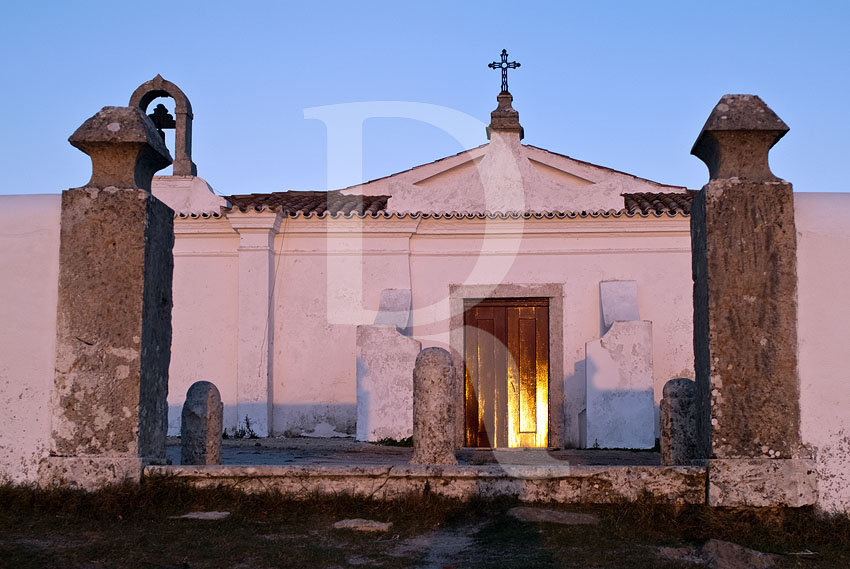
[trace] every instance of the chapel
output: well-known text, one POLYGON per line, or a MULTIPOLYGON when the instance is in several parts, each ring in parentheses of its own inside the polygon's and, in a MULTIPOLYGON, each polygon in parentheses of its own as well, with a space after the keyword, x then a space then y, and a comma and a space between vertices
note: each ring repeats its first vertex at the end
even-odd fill
POLYGON ((202 379, 214 383, 222 395, 225 429, 267 436, 355 436, 360 440, 403 439, 412 435, 413 363, 421 349, 437 345, 450 351, 458 371, 456 437, 458 447, 556 447, 653 448, 659 436, 658 405, 665 382, 678 377, 693 378, 691 267, 689 211, 694 191, 663 184, 523 143, 525 132, 507 85, 506 52, 499 63, 504 77, 483 145, 379 179, 331 191, 291 191, 219 196, 198 173, 191 156, 192 105, 180 88, 159 76, 139 87, 129 102, 147 113, 159 129, 176 129, 174 176, 154 176, 151 192, 174 210, 173 336, 168 388, 169 434, 179 435, 181 410, 189 386, 202 379), (149 108, 158 97, 174 97, 176 119, 161 107, 149 108))
MULTIPOLYGON (((844 355, 850 328, 850 306, 837 291, 850 290, 850 194, 799 192, 771 171, 768 153, 790 128, 757 94, 726 94, 715 104, 690 151, 708 166, 708 182, 697 192, 640 178, 589 162, 528 144, 507 83, 507 71, 519 66, 504 53, 489 66, 502 72, 502 85, 486 126, 487 143, 386 177, 333 190, 219 194, 201 177, 192 156, 193 107, 180 87, 159 76, 139 86, 126 106, 105 106, 79 126, 67 141, 92 159, 91 180, 59 194, 0 196, 0 292, 7 301, 0 323, 0 477, 12 483, 92 489, 159 475, 176 476, 198 486, 236 482, 239 488, 389 497, 432 492, 450 498, 509 496, 524 501, 617 503, 650 495, 664 502, 728 507, 804 507, 846 512, 850 506, 850 404, 844 355), (222 430, 234 437, 352 437, 368 442, 414 441, 407 464, 338 465, 219 465, 222 430), (651 449, 660 441, 660 464, 587 466, 562 457, 597 454, 547 451, 556 448, 651 449), (169 464, 167 434, 180 435, 181 465, 169 464), (492 456, 498 464, 460 463, 461 455, 492 456), (172 163, 172 176, 154 176, 172 163)), ((375 103, 378 116, 400 116, 394 103, 375 103)), ((431 123, 449 132, 454 126, 443 117, 431 123)), ((336 144, 330 158, 351 148, 336 144)))

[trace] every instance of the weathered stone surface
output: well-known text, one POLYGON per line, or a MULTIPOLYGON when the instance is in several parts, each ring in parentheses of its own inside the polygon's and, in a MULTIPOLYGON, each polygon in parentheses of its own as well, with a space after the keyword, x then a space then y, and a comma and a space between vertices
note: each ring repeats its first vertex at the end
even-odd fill
POLYGON ((586 440, 582 442, 585 447, 612 448, 653 448, 655 444, 654 396, 652 374, 652 323, 647 321, 616 321, 601 339, 586 344, 586 440))
POLYGON ((692 151, 709 164, 711 180, 693 201, 691 213, 694 295, 694 343, 698 406, 698 452, 703 458, 768 457, 783 458, 796 456, 800 446, 799 379, 797 369, 797 301, 796 242, 792 185, 773 177, 767 166, 767 151, 787 129, 756 96, 725 96, 713 112, 692 151))
POLYGON ((68 190, 62 194, 55 369, 53 387, 50 455, 39 465, 40 484, 64 484, 92 488, 125 479, 138 480, 144 462, 164 460, 167 422, 166 398, 171 341, 173 211, 149 193, 152 173, 170 163, 170 155, 149 119, 137 109, 106 107, 76 130, 68 141, 92 157, 93 171, 90 186, 68 190))
POLYGON ((144 190, 80 188, 64 192, 62 202, 59 291, 57 315, 56 365, 51 454, 60 456, 163 457, 167 417, 166 400, 171 331, 170 326, 173 228, 172 211, 144 190))
POLYGON ((230 512, 222 511, 209 511, 207 512, 192 512, 178 516, 172 516, 168 519, 182 519, 205 520, 211 520, 213 521, 225 519, 230 516, 230 512))
POLYGON ((191 465, 216 464, 221 464, 221 441, 223 429, 223 407, 219 391, 214 384, 206 381, 199 381, 192 385, 187 392, 186 401, 182 410, 181 433, 181 464, 191 465))
POLYGON ((663 389, 663 394, 660 404, 660 430, 662 465, 686 465, 696 458, 696 385, 694 381, 686 378, 676 378, 667 382, 663 389))
POLYGON ((40 487, 64 487, 77 488, 88 491, 93 491, 106 486, 127 481, 139 482, 147 461, 136 457, 61 457, 52 456, 43 458, 39 464, 38 478, 40 487))
POLYGON ((502 91, 497 97, 497 108, 491 112, 491 122, 486 131, 488 140, 490 141, 492 132, 511 132, 518 133, 520 139, 524 138, 524 130, 519 121, 519 113, 512 106, 513 97, 508 91, 502 91))
POLYGON ((559 524, 564 525, 595 525, 599 523, 597 515, 572 512, 566 512, 541 508, 523 507, 516 507, 508 511, 509 515, 521 521, 530 522, 542 522, 559 524))
POLYGON ((511 467, 510 473, 498 465, 470 466, 429 466, 419 465, 397 466, 228 466, 147 466, 145 475, 167 475, 176 477, 198 487, 213 487, 238 483, 240 489, 247 492, 279 491, 284 494, 305 498, 314 494, 362 496, 379 499, 393 499, 415 494, 431 493, 449 498, 460 499, 508 497, 524 502, 597 503, 613 503, 635 500, 647 493, 660 500, 675 503, 701 504, 705 502, 705 467, 616 466, 612 467, 592 466, 572 467, 566 463, 560 467, 511 467))
POLYGON ((375 441, 387 438, 399 440, 412 436, 413 424, 413 369, 422 345, 418 342, 401 334, 395 325, 378 326, 358 326, 356 339, 357 409, 356 438, 361 441, 375 441))
POLYGON ((600 303, 604 326, 606 331, 612 326, 615 321, 640 321, 636 281, 603 281, 599 283, 600 303))
POLYGON ((387 532, 392 526, 392 522, 382 522, 365 519, 357 518, 355 519, 347 519, 336 522, 332 525, 336 529, 346 529, 365 532, 387 532))
POLYGON ((710 170, 710 180, 735 178, 752 181, 776 181, 777 179, 769 169, 768 154, 771 147, 788 132, 789 128, 757 95, 724 95, 712 111, 694 145, 691 153, 704 161, 710 170))
POLYGON ((669 560, 703 565, 712 569, 739 569, 743 568, 756 569, 773 569, 776 565, 776 556, 760 552, 729 542, 712 539, 697 547, 692 546, 675 548, 669 547, 663 547, 656 549, 659 557, 669 560))
POLYGON ((753 550, 730 542, 712 539, 707 541, 700 549, 701 556, 711 569, 738 569, 744 567, 751 569, 770 569, 776 566, 776 556, 753 550))
POLYGON ((740 506, 769 507, 778 506, 799 507, 814 504, 817 500, 817 475, 814 462, 806 459, 763 459, 728 459, 708 461, 708 504, 712 506, 740 506))
POLYGON ((455 423, 455 392, 456 372, 451 355, 445 349, 433 347, 421 351, 416 359, 413 374, 414 397, 413 406, 413 432, 414 452, 410 464, 456 465, 457 461, 454 453, 456 444, 455 423))
POLYGON ((150 119, 139 109, 126 107, 104 107, 101 111, 84 122, 68 140, 71 144, 90 156, 92 161, 92 176, 86 187, 102 189, 112 186, 119 188, 139 188, 150 191, 152 178, 155 172, 171 164, 170 154, 150 119))

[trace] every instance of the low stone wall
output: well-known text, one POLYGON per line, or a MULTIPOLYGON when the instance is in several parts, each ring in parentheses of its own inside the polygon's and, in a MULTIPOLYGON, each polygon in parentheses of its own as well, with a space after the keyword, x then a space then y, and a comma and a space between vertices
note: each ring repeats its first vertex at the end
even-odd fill
POLYGON ((392 499, 411 494, 431 493, 448 498, 460 499, 510 497, 526 502, 587 503, 615 503, 635 500, 646 492, 660 500, 683 504, 700 504, 705 502, 705 468, 688 466, 670 467, 637 466, 595 467, 495 465, 479 466, 374 466, 147 466, 145 476, 172 476, 198 487, 234 487, 246 492, 275 491, 307 499, 316 494, 338 495, 343 494, 382 499, 392 499))

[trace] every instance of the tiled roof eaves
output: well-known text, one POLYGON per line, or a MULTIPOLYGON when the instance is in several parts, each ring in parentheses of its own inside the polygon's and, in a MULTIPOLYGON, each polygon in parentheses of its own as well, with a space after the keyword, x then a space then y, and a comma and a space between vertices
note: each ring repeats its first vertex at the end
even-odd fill
POLYGON ((624 208, 601 211, 461 212, 455 211, 433 212, 387 212, 388 196, 343 195, 338 192, 278 192, 267 194, 253 194, 227 197, 232 207, 223 209, 219 212, 177 213, 174 217, 182 219, 220 219, 232 210, 281 213, 287 218, 324 219, 351 219, 355 218, 390 219, 534 219, 633 218, 689 216, 692 199, 697 192, 691 189, 684 192, 668 193, 623 193, 624 208))
MULTIPOLYGON (((403 213, 380 211, 373 213, 332 213, 325 211, 320 213, 295 211, 284 211, 284 215, 289 218, 320 219, 351 219, 355 218, 388 219, 474 219, 478 220, 489 219, 511 220, 524 219, 572 219, 599 218, 603 219, 614 218, 658 218, 689 217, 684 211, 651 211, 647 212, 637 211, 629 211, 625 209, 615 210, 611 209, 606 211, 550 212, 445 212, 430 213, 426 212, 403 213)), ((281 206, 260 206, 249 209, 258 212, 280 212, 281 206)), ((249 208, 239 208, 244 212, 249 208)))
POLYGON ((679 193, 626 193, 622 194, 624 201, 625 210, 630 213, 665 213, 670 212, 675 213, 680 212, 686 215, 690 215, 690 209, 693 198, 699 192, 692 190, 686 190, 685 192, 679 193))
POLYGON ((214 212, 175 212, 174 217, 178 219, 220 219, 225 216, 220 212, 214 212))

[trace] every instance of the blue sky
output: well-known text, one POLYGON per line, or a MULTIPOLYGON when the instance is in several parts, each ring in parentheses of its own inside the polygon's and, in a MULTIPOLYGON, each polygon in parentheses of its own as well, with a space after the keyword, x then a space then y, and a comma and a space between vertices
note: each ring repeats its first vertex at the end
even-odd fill
MULTIPOLYGON (((511 74, 510 86, 526 135, 523 142, 658 181, 697 188, 707 181, 707 168, 688 152, 710 111, 724 93, 757 93, 792 129, 770 154, 773 172, 793 183, 797 191, 850 191, 845 171, 850 159, 850 2, 719 1, 703 2, 312 2, 118 2, 33 0, 6 4, 0 27, 3 119, 0 194, 51 193, 86 183, 90 173, 89 158, 66 143, 69 134, 104 105, 126 105, 135 87, 159 73, 186 91, 194 107, 194 158, 200 174, 221 194, 328 188, 328 153, 325 123, 305 117, 305 108, 355 102, 400 101, 443 106, 488 123, 499 88, 499 73, 486 67, 505 48, 523 67, 511 74)), ((430 123, 404 118, 371 118, 364 123, 362 177, 370 180, 451 154, 470 146, 430 123)), ((483 128, 473 145, 486 142, 483 128)))

